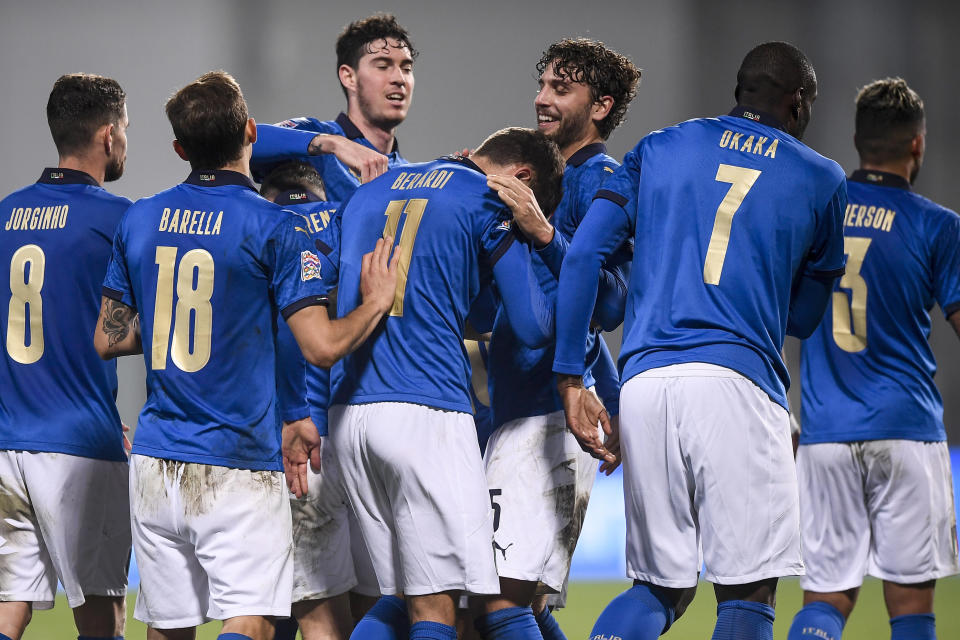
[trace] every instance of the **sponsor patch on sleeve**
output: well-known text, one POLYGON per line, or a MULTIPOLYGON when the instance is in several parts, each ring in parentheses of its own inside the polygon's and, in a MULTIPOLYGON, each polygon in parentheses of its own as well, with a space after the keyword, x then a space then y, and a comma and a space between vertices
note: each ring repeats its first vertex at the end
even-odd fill
POLYGON ((498 230, 509 231, 511 228, 512 220, 504 220, 495 228, 498 230))
POLYGON ((314 279, 322 279, 321 274, 321 263, 317 255, 311 251, 301 251, 301 281, 308 281, 314 279))

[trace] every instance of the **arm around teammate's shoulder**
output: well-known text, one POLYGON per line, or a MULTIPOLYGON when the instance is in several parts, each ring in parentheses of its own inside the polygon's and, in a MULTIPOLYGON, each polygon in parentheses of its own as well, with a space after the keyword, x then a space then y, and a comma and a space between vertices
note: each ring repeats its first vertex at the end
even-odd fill
POLYGON ((139 316, 136 309, 110 297, 103 296, 98 324, 94 334, 94 347, 100 357, 105 360, 126 355, 133 355, 142 353, 139 316))
POLYGON ((547 344, 554 334, 554 321, 552 304, 543 293, 536 278, 527 246, 518 242, 512 242, 495 263, 493 267, 493 274, 507 318, 518 339, 528 348, 538 348, 547 344))
POLYGON ((328 368, 361 345, 375 329, 382 318, 392 307, 396 290, 399 252, 391 253, 394 238, 388 237, 379 239, 374 251, 363 256, 361 268, 361 283, 362 303, 344 317, 331 320, 324 306, 310 305, 295 311, 285 319, 307 361, 317 366, 328 368))

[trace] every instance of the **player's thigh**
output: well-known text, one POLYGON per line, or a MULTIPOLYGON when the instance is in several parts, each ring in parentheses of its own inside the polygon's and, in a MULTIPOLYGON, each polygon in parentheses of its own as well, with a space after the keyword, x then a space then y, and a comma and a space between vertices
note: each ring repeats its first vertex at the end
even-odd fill
POLYGON ((865 487, 874 540, 870 561, 869 573, 889 581, 904 584, 920 583, 959 573, 955 517, 948 446, 943 442, 922 442, 906 440, 877 440, 863 443, 863 458, 866 469, 865 487))
POLYGON ((694 504, 700 525, 705 579, 718 584, 733 585, 803 573, 799 529, 799 500, 788 413, 753 382, 735 371, 714 365, 692 363, 684 368, 677 382, 676 406, 681 446, 694 481, 694 504))
POLYGON ((821 593, 846 591, 859 586, 866 571, 868 554, 871 544, 870 527, 863 488, 863 468, 860 460, 860 446, 856 443, 818 443, 800 445, 796 459, 800 504, 802 550, 806 573, 801 578, 801 585, 805 590, 821 593))
POLYGON ((499 589, 492 549, 492 511, 473 419, 469 414, 404 403, 382 403, 367 406, 371 414, 366 445, 370 461, 382 469, 383 484, 388 496, 402 573, 403 592, 407 595, 424 595, 456 590, 477 594, 497 593, 499 589))
MULTIPOLYGON (((199 479, 196 484, 203 497, 198 509, 186 507, 185 521, 195 545, 196 555, 207 576, 209 595, 208 618, 221 620, 244 616, 289 616, 293 581, 293 561, 290 502, 281 471, 235 469, 210 465, 190 464, 185 474, 196 473, 199 479)), ((190 495, 185 501, 189 505, 196 496, 190 495)), ((185 481, 182 486, 192 486, 193 482, 185 481)))
POLYGON ((671 396, 674 379, 658 368, 633 377, 623 384, 620 403, 620 431, 627 533, 626 556, 628 577, 671 588, 686 588, 697 584, 700 562, 698 528, 692 505, 692 482, 683 452, 679 445, 676 406, 671 396))
POLYGON ((126 461, 108 461, 56 453, 23 453, 23 468, 40 527, 48 550, 71 607, 82 605, 86 596, 125 596, 131 543, 129 500, 129 467, 126 461))
POLYGON ((190 535, 185 530, 182 505, 179 494, 184 464, 141 455, 132 455, 130 461, 130 506, 133 547, 140 575, 140 583, 134 613, 135 618, 156 629, 177 629, 190 627, 207 622, 208 594, 206 573, 196 557, 195 548, 190 535))
POLYGON ((308 495, 300 499, 290 498, 294 552, 293 602, 322 599, 345 593, 354 587, 357 583, 352 561, 348 509, 332 444, 328 438, 324 438, 321 450, 321 467, 318 471, 308 468, 308 495))
POLYGON ((36 609, 48 609, 52 607, 56 591, 57 577, 51 557, 45 544, 23 471, 23 452, 6 450, 0 450, 0 573, 3 577, 0 587, 0 601, 11 602, 31 602, 36 609))
POLYGON ((552 593, 560 590, 568 572, 571 557, 579 536, 598 464, 581 449, 566 426, 563 411, 550 414, 519 419, 500 426, 490 438, 484 458, 487 479, 494 516, 494 547, 500 577, 543 583, 552 593))

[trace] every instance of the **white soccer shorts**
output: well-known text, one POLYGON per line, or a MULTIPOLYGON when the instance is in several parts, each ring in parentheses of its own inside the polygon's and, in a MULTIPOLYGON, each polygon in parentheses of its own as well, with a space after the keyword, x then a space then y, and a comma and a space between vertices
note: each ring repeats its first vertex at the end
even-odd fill
POLYGON ((803 589, 816 592, 839 592, 860 586, 865 574, 901 584, 914 584, 959 573, 956 525, 949 454, 946 442, 923 442, 904 440, 878 440, 852 443, 828 443, 801 445, 798 450, 797 462, 800 491, 803 554, 807 572, 801 583, 803 589))
POLYGON ((500 591, 493 553, 492 512, 472 415, 414 404, 386 402, 332 407, 329 413, 331 434, 347 494, 372 560, 382 594, 424 595, 449 591, 463 591, 469 594, 495 594, 500 591))
POLYGON ((59 453, 2 450, 0 456, 0 601, 31 602, 36 610, 53 608, 59 576, 71 608, 83 605, 86 596, 125 596, 131 541, 129 522, 128 466, 126 462, 100 460, 59 453))
POLYGON ((161 629, 191 627, 213 619, 224 620, 238 616, 289 616, 293 582, 291 520, 289 500, 282 472, 244 470, 204 464, 171 461, 134 454, 131 458, 130 490, 133 542, 142 579, 133 616, 152 627, 161 629))
POLYGON ((499 577, 542 583, 540 593, 559 593, 569 573, 571 559, 580 533, 597 470, 597 461, 583 451, 566 425, 563 410, 544 415, 518 419, 503 424, 490 437, 484 458, 491 502, 494 510, 494 547, 499 577))
POLYGON ((627 576, 669 588, 695 587, 702 558, 704 579, 717 584, 745 584, 768 578, 802 574, 797 483, 787 411, 742 374, 713 364, 687 363, 648 370, 631 378, 622 386, 620 412, 627 533, 627 576))

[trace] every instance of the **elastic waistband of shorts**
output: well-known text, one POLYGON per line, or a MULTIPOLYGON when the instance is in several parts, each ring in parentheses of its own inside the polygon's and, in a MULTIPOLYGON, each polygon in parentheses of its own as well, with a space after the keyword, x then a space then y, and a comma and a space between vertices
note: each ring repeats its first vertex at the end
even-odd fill
POLYGON ((752 382, 740 373, 726 367, 709 363, 695 362, 668 365, 646 370, 633 377, 642 378, 696 377, 724 378, 740 378, 752 382))

